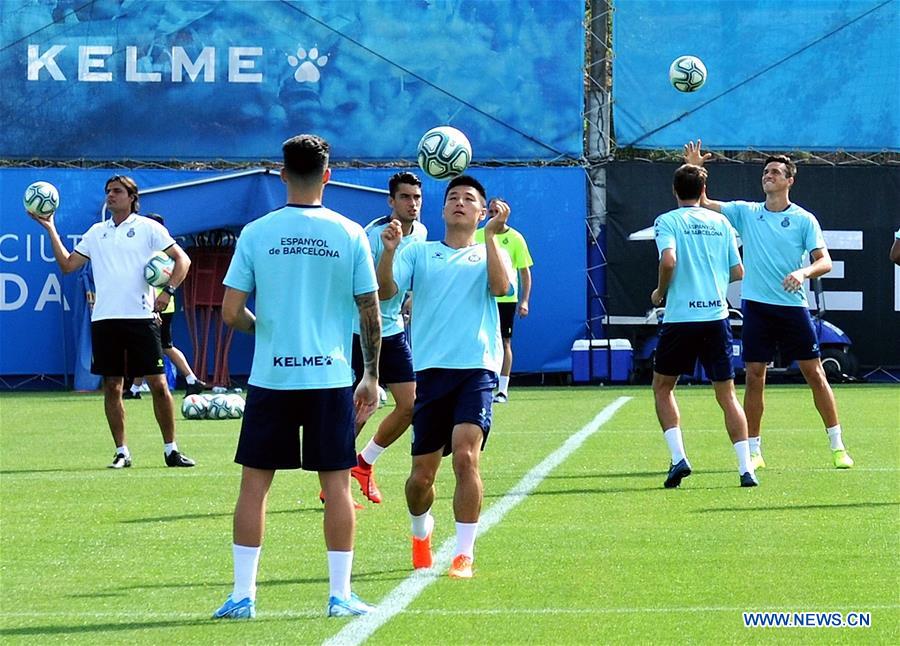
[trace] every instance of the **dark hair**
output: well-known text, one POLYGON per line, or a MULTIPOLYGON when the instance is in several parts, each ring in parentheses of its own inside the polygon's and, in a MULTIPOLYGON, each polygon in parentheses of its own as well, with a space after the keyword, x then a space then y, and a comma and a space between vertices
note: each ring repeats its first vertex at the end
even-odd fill
POLYGON ((764 167, 773 162, 785 164, 787 177, 795 177, 797 172, 796 165, 788 156, 779 154, 780 155, 772 155, 767 157, 764 163, 764 167))
POLYGON ((395 194, 399 184, 406 184, 421 187, 423 182, 413 173, 405 171, 401 171, 393 175, 389 180, 389 194, 392 198, 395 194))
POLYGON ((122 175, 114 175, 108 179, 105 185, 105 191, 108 190, 110 183, 117 182, 123 185, 127 192, 133 199, 130 212, 135 213, 139 211, 139 192, 137 184, 131 177, 122 175))
POLYGON ((143 215, 157 222, 162 225, 165 225, 164 219, 160 214, 154 213, 148 213, 143 215))
POLYGON ((320 179, 328 166, 330 147, 326 140, 315 135, 309 134, 301 134, 286 140, 282 145, 284 167, 288 175, 303 182, 311 183, 320 179))
POLYGON ((673 187, 678 198, 682 200, 696 200, 700 198, 706 185, 707 173, 706 169, 692 164, 685 164, 676 169, 673 179, 673 187))
POLYGON ((476 189, 477 192, 481 195, 483 202, 487 203, 486 192, 482 184, 478 180, 471 176, 467 175, 459 175, 450 181, 445 191, 444 200, 446 201, 447 196, 452 189, 458 186, 468 186, 476 189))

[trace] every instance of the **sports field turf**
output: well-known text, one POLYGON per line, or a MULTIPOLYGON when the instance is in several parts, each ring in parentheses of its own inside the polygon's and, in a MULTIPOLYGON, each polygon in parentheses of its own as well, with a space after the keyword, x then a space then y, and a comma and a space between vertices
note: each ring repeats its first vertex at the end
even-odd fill
MULTIPOLYGON (((388 611, 379 622, 324 618, 328 582, 315 475, 288 471, 277 476, 269 499, 268 530, 261 560, 256 621, 215 623, 208 617, 231 591, 231 519, 240 473, 232 458, 240 421, 179 421, 179 445, 199 466, 188 470, 166 469, 149 399, 126 402, 134 468, 117 472, 104 468, 114 453, 98 395, 59 393, 0 395, 0 638, 5 643, 313 643, 427 644, 900 643, 900 386, 838 386, 837 392, 847 446, 857 463, 852 471, 832 469, 827 441, 806 388, 782 385, 768 389, 763 450, 768 464, 758 489, 739 489, 734 456, 709 387, 679 387, 686 448, 695 470, 678 491, 661 488, 669 455, 656 422, 649 388, 514 388, 510 404, 495 407, 495 422, 482 463, 486 494, 473 581, 453 581, 440 571, 410 578, 409 524, 402 493, 409 462, 406 437, 382 456, 376 472, 386 502, 359 511, 353 590, 388 611), (742 611, 871 612, 871 628, 744 628, 742 611)), ((452 470, 445 460, 437 486, 435 546, 452 537, 452 470)), ((384 408, 362 433, 368 440, 384 408)))

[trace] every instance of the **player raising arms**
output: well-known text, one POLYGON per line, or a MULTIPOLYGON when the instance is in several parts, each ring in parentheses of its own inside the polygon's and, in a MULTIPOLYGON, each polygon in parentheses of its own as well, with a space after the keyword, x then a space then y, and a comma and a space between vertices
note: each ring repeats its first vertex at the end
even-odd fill
MULTIPOLYGON (((699 205, 724 214, 741 236, 746 274, 742 287, 743 333, 743 355, 746 372, 744 403, 748 424, 751 456, 757 469, 765 466, 760 444, 761 422, 764 410, 764 393, 768 363, 773 360, 778 345, 785 360, 795 360, 812 392, 815 406, 825 426, 831 447, 833 465, 840 470, 852 467, 853 461, 844 446, 835 398, 822 366, 817 335, 809 314, 805 281, 829 273, 832 263, 818 221, 814 215, 790 201, 789 192, 795 181, 796 167, 786 155, 774 155, 766 158, 762 176, 762 188, 766 198, 764 202, 721 202, 708 199, 704 191, 699 205), (803 262, 808 254, 813 262, 804 268, 803 262)), ((684 162, 701 166, 712 154, 702 152, 700 140, 684 145, 684 162)))
POLYGON ((673 189, 679 208, 659 216, 654 224, 656 242, 660 256, 658 285, 651 295, 651 301, 656 306, 667 303, 654 362, 653 387, 657 415, 672 456, 671 466, 664 484, 666 488, 678 488, 683 478, 692 473, 684 450, 680 425, 680 416, 674 393, 679 375, 693 372, 698 357, 714 387, 716 399, 724 413, 726 428, 738 458, 738 469, 741 487, 753 487, 758 485, 750 459, 746 419, 735 394, 731 349, 732 339, 728 317, 726 294, 728 284, 743 277, 734 230, 723 216, 698 206, 706 181, 706 170, 700 167, 686 164, 676 170, 673 180, 673 189))
POLYGON ((256 336, 245 412, 235 459, 244 468, 233 520, 234 588, 229 598, 212 616, 216 619, 246 619, 255 616, 256 579, 265 522, 266 498, 277 469, 316 470, 328 503, 323 514, 330 587, 327 616, 367 615, 373 608, 351 593, 350 580, 354 549, 355 515, 350 489, 350 468, 356 464, 354 402, 357 421, 369 416, 377 405, 378 358, 381 324, 371 252, 362 227, 321 205, 324 187, 330 178, 328 142, 314 135, 299 135, 284 142, 281 178, 287 187, 287 204, 244 227, 224 281, 226 288, 221 312, 227 325, 256 336), (350 363, 353 312, 359 314, 365 371, 354 393, 350 363), (246 307, 250 294, 255 292, 255 314, 246 307))
POLYGON ((456 481, 453 504, 456 527, 456 552, 449 573, 452 578, 471 578, 473 574, 474 545, 483 496, 479 459, 491 426, 492 389, 496 386, 502 355, 498 312, 494 297, 511 293, 513 274, 508 255, 500 249, 495 237, 504 228, 509 209, 503 204, 485 226, 485 244, 475 244, 475 230, 487 213, 484 187, 472 176, 462 175, 450 180, 445 193, 443 215, 445 230, 443 241, 412 244, 394 257, 403 235, 400 223, 394 220, 381 232, 384 250, 377 267, 380 299, 387 299, 411 289, 415 291, 412 309, 412 347, 416 378, 416 396, 413 420, 412 469, 405 488, 412 527, 413 567, 424 568, 432 566, 431 539, 434 521, 430 511, 435 497, 434 481, 443 456, 451 454, 456 481))

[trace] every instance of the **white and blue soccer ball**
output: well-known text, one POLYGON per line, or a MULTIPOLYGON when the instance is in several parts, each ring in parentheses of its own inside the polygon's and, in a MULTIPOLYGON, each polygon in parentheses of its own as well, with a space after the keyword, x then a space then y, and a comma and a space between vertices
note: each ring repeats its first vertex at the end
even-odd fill
POLYGON ((239 394, 228 394, 226 397, 228 401, 228 410, 230 419, 239 419, 243 417, 245 405, 245 401, 239 394))
POLYGON ((151 286, 159 288, 165 286, 170 280, 175 264, 174 260, 162 251, 156 251, 148 260, 144 268, 144 278, 151 286))
POLYGON ((688 93, 693 92, 699 89, 705 84, 707 77, 707 70, 704 64, 697 56, 685 55, 677 58, 672 62, 669 71, 669 78, 670 82, 677 91, 688 93))
POLYGON ((44 219, 48 218, 58 209, 60 201, 58 190, 54 185, 44 181, 37 181, 28 186, 25 191, 23 198, 23 203, 25 208, 30 214, 44 219))
POLYGON ((209 398, 207 417, 209 419, 229 419, 231 416, 232 404, 227 395, 223 394, 216 394, 209 398))
POLYGON ((432 178, 439 180, 444 180, 452 178, 464 172, 472 160, 472 150, 469 140, 460 130, 449 126, 440 126, 428 130, 421 139, 417 148, 417 160, 421 169, 432 178))
POLYGON ((183 400, 181 408, 183 416, 187 419, 195 420, 200 419, 205 419, 207 415, 209 404, 207 397, 199 394, 187 395, 183 400))

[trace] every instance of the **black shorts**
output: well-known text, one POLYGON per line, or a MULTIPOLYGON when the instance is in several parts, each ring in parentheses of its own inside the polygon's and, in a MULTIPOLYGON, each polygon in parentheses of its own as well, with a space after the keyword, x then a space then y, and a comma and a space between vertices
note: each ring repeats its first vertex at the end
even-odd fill
POLYGON ((424 455, 443 449, 443 455, 449 455, 452 450, 452 432, 455 425, 463 423, 472 423, 482 428, 484 436, 482 443, 483 450, 490 430, 492 419, 492 392, 498 383, 496 373, 483 369, 449 369, 435 368, 418 372, 413 419, 412 455, 424 455))
POLYGON ((723 319, 715 321, 665 323, 660 327, 659 340, 654 359, 654 371, 662 375, 673 376, 693 373, 698 359, 710 380, 714 382, 730 380, 734 378, 734 371, 731 359, 732 349, 732 337, 729 320, 723 319))
POLYGON ((746 300, 742 301, 743 322, 743 362, 756 362, 767 363, 775 359, 776 349, 780 349, 782 360, 786 363, 796 360, 805 360, 818 358, 820 353, 817 335, 807 308, 802 306, 782 306, 746 300))
POLYGON ((273 390, 249 385, 235 460, 237 464, 253 468, 271 470, 300 468, 311 471, 331 471, 348 469, 356 465, 354 410, 351 387, 303 390, 273 390), (302 441, 299 433, 302 426, 302 441))
POLYGON ((174 347, 171 330, 172 320, 175 314, 170 312, 171 313, 161 313, 160 315, 162 320, 160 338, 161 342, 161 346, 164 350, 169 349, 174 347))
POLYGON ((107 319, 91 323, 92 354, 91 373, 107 377, 138 377, 147 375, 164 374, 163 356, 160 340, 160 324, 154 319, 107 319))
MULTIPOLYGON (((381 350, 379 358, 379 381, 383 384, 391 384, 412 382, 416 380, 411 352, 405 331, 397 334, 382 338, 381 350)), ((354 333, 351 358, 355 385, 361 380, 364 367, 361 346, 360 336, 354 333)))
POLYGON ((515 317, 518 307, 518 303, 514 302, 497 302, 500 323, 501 337, 504 339, 512 339, 515 317))

